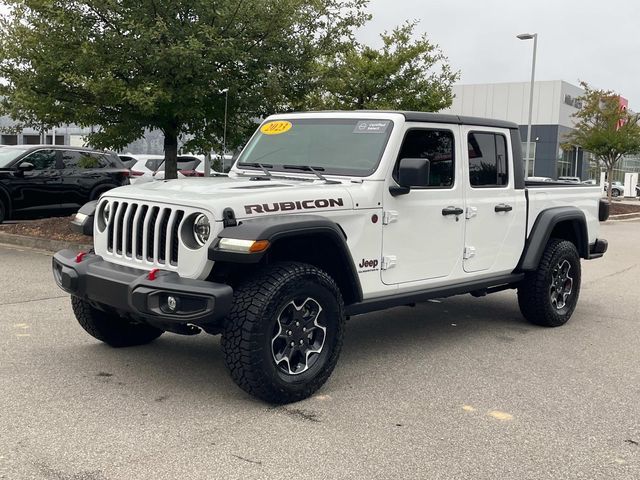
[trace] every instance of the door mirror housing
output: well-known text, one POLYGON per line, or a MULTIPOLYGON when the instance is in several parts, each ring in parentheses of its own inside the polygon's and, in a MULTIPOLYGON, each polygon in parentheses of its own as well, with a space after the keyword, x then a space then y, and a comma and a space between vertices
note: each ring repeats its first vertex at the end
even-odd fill
POLYGON ((21 162, 17 167, 17 169, 21 172, 26 172, 31 171, 35 169, 35 167, 32 163, 28 162, 21 162))
POLYGON ((421 158, 402 158, 399 163, 397 179, 398 186, 394 185, 390 187, 390 192, 392 196, 396 196, 408 193, 412 187, 423 187, 429 185, 430 169, 430 160, 421 158))

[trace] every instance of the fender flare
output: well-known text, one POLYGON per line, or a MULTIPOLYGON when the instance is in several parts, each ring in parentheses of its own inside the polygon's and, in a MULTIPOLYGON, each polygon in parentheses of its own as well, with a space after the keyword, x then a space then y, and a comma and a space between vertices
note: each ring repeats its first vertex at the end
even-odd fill
POLYGON ((516 271, 536 271, 544 251, 554 229, 557 225, 563 222, 570 222, 574 232, 577 243, 576 247, 581 258, 589 258, 589 252, 588 233, 585 215, 581 210, 575 207, 552 207, 541 212, 536 219, 530 234, 526 241, 524 250, 516 271))
POLYGON ((316 215, 282 215, 242 221, 236 225, 224 228, 208 249, 208 259, 219 262, 250 264, 258 264, 268 255, 270 248, 280 240, 287 238, 309 236, 321 236, 335 248, 340 256, 341 263, 346 266, 348 277, 348 282, 354 290, 356 298, 361 301, 363 294, 357 270, 347 243, 346 234, 338 224, 324 217, 316 215), (219 248, 219 243, 221 238, 231 238, 243 240, 268 240, 270 247, 264 251, 255 253, 248 253, 224 251, 219 248))

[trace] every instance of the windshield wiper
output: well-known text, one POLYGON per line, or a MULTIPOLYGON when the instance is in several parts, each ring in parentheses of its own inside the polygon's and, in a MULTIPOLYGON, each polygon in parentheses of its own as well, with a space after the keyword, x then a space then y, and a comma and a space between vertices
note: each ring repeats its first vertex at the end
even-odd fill
POLYGON ((341 182, 334 180, 330 180, 323 176, 320 172, 326 170, 322 167, 316 167, 305 165, 283 165, 283 169, 290 169, 295 170, 308 171, 313 173, 321 180, 328 184, 340 184, 341 182))
POLYGON ((258 168, 259 168, 264 172, 265 176, 270 177, 272 176, 271 172, 267 169, 272 168, 273 168, 273 165, 268 164, 264 164, 257 162, 241 162, 243 163, 238 163, 238 166, 242 167, 243 166, 258 168))

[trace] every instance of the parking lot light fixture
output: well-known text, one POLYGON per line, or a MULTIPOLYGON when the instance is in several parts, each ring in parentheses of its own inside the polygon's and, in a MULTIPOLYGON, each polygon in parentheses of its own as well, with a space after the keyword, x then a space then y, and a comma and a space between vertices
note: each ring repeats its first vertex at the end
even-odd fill
POLYGON ((537 43, 538 33, 523 33, 516 36, 521 40, 533 40, 533 52, 532 67, 530 91, 527 134, 527 139, 525 167, 525 178, 529 176, 529 168, 531 141, 532 120, 533 98, 534 92, 535 72, 537 48, 537 43))

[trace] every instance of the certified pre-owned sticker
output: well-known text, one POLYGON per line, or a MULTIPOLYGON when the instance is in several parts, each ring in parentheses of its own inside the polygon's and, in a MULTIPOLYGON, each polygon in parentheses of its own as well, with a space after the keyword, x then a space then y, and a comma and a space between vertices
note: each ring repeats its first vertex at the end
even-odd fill
POLYGON ((291 122, 287 121, 273 121, 263 125, 260 130, 263 134, 270 135, 277 135, 282 134, 290 130, 293 126, 291 122))
POLYGON ((390 121, 378 120, 368 120, 366 121, 359 121, 356 125, 354 129, 353 133, 368 134, 385 134, 390 123, 390 121))

